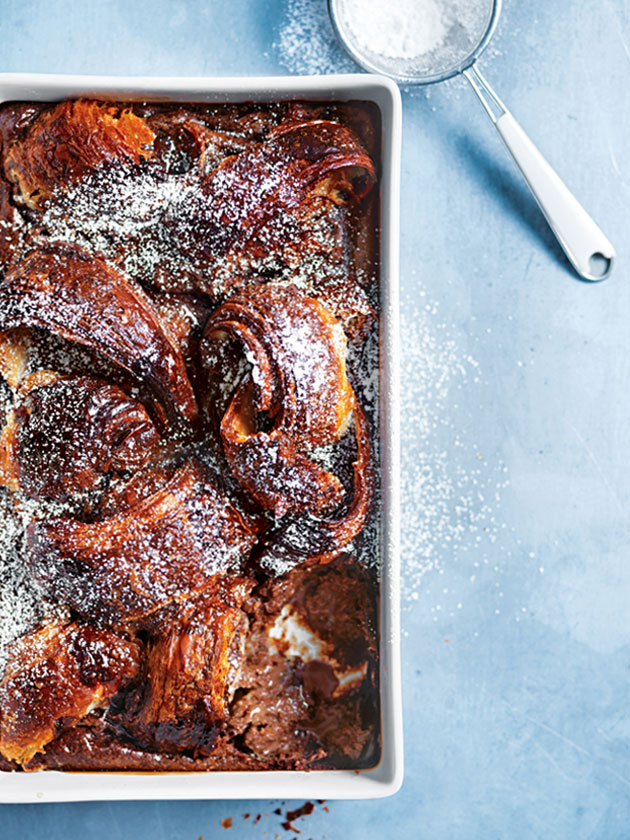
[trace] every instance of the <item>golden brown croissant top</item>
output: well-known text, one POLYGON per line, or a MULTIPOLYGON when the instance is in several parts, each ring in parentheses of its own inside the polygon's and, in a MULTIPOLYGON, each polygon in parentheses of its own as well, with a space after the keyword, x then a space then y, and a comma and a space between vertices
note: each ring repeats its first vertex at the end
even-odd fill
POLYGON ((292 510, 318 512, 336 507, 344 494, 340 481, 306 456, 311 449, 337 441, 346 429, 355 403, 353 391, 346 377, 345 362, 346 341, 341 326, 327 309, 315 299, 307 297, 293 287, 275 287, 270 285, 252 288, 246 293, 233 296, 215 311, 205 327, 209 342, 228 337, 241 343, 252 363, 251 380, 240 384, 221 422, 221 432, 227 460, 233 474, 261 506, 273 509, 277 518, 292 510))
POLYGON ((26 763, 65 727, 71 727, 89 711, 103 704, 137 673, 140 660, 140 649, 137 644, 113 633, 85 625, 52 622, 17 641, 11 648, 11 658, 0 685, 0 753, 11 761, 26 763))
POLYGON ((129 398, 118 386, 90 377, 58 376, 53 373, 43 381, 26 391, 23 386, 20 390, 20 400, 5 428, 6 463, 5 468, 16 487, 33 499, 47 499, 64 502, 76 495, 93 490, 109 472, 134 472, 146 463, 158 440, 158 434, 144 406, 129 398))
POLYGON ((239 571, 239 561, 255 543, 255 530, 208 477, 198 461, 191 460, 178 469, 168 481, 155 492, 113 516, 88 523, 66 517, 35 519, 28 525, 26 561, 35 579, 53 597, 70 606, 85 619, 116 626, 135 623, 172 603, 179 604, 216 583, 223 574, 239 571))
POLYGON ((143 119, 137 116, 129 109, 88 100, 64 101, 51 110, 45 110, 36 118, 23 138, 18 139, 12 144, 4 161, 4 171, 7 179, 16 185, 16 200, 32 208, 40 208, 58 191, 62 191, 88 174, 113 163, 136 164, 151 157, 154 134, 143 119))
POLYGON ((173 417, 178 412, 189 420, 195 416, 197 408, 194 396, 180 352, 166 333, 150 300, 138 285, 101 259, 91 255, 79 247, 58 243, 32 252, 22 261, 11 268, 0 282, 0 329, 26 326, 48 329, 68 340, 93 348, 149 384, 173 417))

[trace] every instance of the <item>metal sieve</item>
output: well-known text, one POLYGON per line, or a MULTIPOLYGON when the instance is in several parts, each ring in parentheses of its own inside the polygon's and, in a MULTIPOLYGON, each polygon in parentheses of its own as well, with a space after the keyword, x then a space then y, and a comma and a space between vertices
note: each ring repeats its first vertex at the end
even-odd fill
MULTIPOLYGON (((396 58, 379 54, 360 42, 353 27, 352 10, 348 0, 329 0, 330 17, 338 37, 351 57, 366 70, 391 77, 402 85, 423 85, 437 83, 461 74, 467 79, 512 156, 566 255, 578 274, 586 280, 599 281, 610 275, 616 254, 613 246, 545 159, 520 126, 478 69, 476 61, 487 45, 495 29, 501 11, 501 0, 480 0, 467 8, 474 11, 474 19, 465 27, 459 25, 455 15, 448 23, 442 42, 425 54, 410 58, 396 58)), ((438 5, 457 11, 457 0, 438 0, 438 5)))

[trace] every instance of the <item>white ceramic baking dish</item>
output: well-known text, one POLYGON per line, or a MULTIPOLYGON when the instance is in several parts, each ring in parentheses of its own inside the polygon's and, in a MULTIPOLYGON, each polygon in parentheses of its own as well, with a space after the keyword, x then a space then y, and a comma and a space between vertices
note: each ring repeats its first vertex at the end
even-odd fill
POLYGON ((54 101, 69 97, 86 96, 119 100, 205 102, 277 101, 294 99, 328 101, 366 100, 376 103, 382 116, 381 205, 381 296, 380 445, 382 473, 381 584, 380 613, 380 663, 382 756, 378 767, 368 771, 318 771, 159 773, 71 773, 50 771, 31 773, 0 773, 0 802, 36 802, 139 799, 360 798, 382 797, 395 793, 402 783, 403 767, 400 665, 399 566, 399 371, 398 282, 399 200, 401 125, 401 102, 398 87, 384 77, 365 75, 217 78, 118 77, 0 73, 0 101, 23 100, 54 101))

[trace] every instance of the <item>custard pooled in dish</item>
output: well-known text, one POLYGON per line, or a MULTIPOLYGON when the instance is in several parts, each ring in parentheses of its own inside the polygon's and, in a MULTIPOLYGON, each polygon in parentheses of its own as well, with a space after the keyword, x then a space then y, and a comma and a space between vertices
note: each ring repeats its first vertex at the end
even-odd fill
POLYGON ((59 103, 11 103, 0 106, 0 738, 0 770, 181 770, 370 768, 379 761, 377 436, 378 300, 378 112, 366 103, 201 105, 131 104, 78 99, 59 103))

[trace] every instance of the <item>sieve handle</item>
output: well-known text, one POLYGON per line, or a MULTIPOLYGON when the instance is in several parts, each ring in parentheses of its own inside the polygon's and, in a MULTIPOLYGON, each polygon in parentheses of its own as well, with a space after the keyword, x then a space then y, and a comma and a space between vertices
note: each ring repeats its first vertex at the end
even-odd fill
POLYGON ((580 204, 529 138, 480 73, 476 66, 472 65, 464 73, 491 119, 523 176, 565 253, 578 274, 586 280, 597 281, 605 279, 611 272, 616 255, 613 246, 601 230, 580 204))

